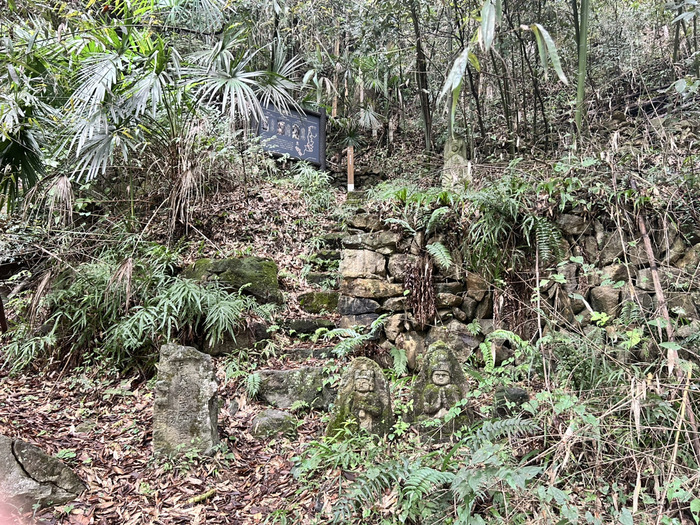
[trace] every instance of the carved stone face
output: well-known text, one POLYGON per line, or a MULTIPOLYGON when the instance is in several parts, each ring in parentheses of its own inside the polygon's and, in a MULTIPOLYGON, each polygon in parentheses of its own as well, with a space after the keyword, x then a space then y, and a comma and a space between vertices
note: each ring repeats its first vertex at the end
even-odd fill
POLYGON ((360 393, 364 393, 369 392, 374 390, 373 374, 369 373, 363 373, 359 374, 356 374, 354 384, 354 390, 360 393))
POLYGON ((440 386, 445 386, 451 383, 451 377, 449 371, 439 370, 435 370, 432 375, 432 381, 435 385, 440 386))

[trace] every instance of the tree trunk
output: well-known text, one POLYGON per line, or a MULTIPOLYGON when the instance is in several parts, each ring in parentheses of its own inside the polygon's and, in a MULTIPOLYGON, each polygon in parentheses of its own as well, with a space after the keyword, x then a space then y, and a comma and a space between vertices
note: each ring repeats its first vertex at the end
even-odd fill
POLYGON ((430 104, 430 95, 427 76, 427 60, 423 48, 421 35, 419 25, 418 13, 415 0, 411 0, 410 5, 410 12, 413 25, 416 42, 416 76, 419 92, 419 96, 424 127, 425 151, 432 151, 432 116, 430 104))

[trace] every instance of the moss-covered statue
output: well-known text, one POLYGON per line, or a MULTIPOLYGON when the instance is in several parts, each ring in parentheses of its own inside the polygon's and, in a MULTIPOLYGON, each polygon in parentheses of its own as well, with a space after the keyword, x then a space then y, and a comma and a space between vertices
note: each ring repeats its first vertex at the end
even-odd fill
POLYGON ((451 349, 446 343, 439 341, 429 347, 413 386, 414 396, 414 420, 420 425, 422 433, 432 428, 443 437, 450 437, 444 435, 446 430, 448 434, 472 422, 471 411, 465 406, 461 406, 461 411, 455 418, 449 418, 445 425, 428 423, 432 420, 443 419, 449 411, 464 399, 468 391, 468 385, 465 374, 451 349))
POLYGON ((352 361, 343 375, 337 396, 333 417, 327 428, 326 435, 335 436, 339 430, 346 428, 358 431, 362 429, 372 434, 385 435, 391 428, 393 421, 388 385, 379 365, 370 359, 361 356, 352 361))
POLYGON ((443 188, 450 189, 462 188, 467 184, 472 183, 471 165, 467 159, 467 145, 466 140, 462 137, 453 136, 447 139, 444 149, 444 161, 441 182, 443 188))

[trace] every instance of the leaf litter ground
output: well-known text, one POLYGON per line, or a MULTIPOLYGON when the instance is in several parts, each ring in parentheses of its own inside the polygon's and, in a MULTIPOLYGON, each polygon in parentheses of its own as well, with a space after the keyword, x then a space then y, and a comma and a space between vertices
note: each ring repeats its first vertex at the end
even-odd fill
POLYGON ((181 524, 260 524, 276 511, 287 509, 292 501, 297 510, 311 517, 318 506, 316 495, 305 493, 292 475, 293 457, 323 429, 319 414, 311 413, 299 421, 298 436, 292 443, 286 439, 257 440, 249 432, 252 420, 262 406, 247 402, 232 382, 226 383, 219 361, 220 395, 223 405, 219 415, 219 431, 223 449, 212 458, 188 457, 153 459, 151 445, 153 393, 149 385, 136 379, 100 379, 82 374, 11 377, 0 371, 0 434, 25 440, 60 458, 76 472, 88 487, 76 501, 57 508, 25 513, 15 516, 17 524, 181 524), (228 410, 232 400, 236 410, 228 410))

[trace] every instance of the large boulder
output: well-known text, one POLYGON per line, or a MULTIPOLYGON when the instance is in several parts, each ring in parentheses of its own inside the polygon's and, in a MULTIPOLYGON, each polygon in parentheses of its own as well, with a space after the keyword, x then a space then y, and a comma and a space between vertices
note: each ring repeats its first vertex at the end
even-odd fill
POLYGON ((37 447, 23 441, 0 435, 0 499, 24 510, 31 510, 34 506, 43 507, 64 504, 76 498, 84 491, 85 487, 82 482, 75 473, 59 460, 48 455, 37 447))
POLYGON ((328 410, 330 404, 335 398, 335 390, 329 385, 330 379, 328 374, 322 367, 304 367, 293 370, 266 370, 260 371, 261 382, 258 395, 263 402, 281 409, 285 409, 301 404, 314 409, 328 410))
POLYGON ((258 257, 247 257, 243 258, 232 258, 216 260, 206 259, 200 259, 182 273, 184 277, 203 281, 218 280, 235 291, 243 288, 243 293, 252 296, 261 303, 272 303, 281 304, 283 300, 278 281, 278 268, 274 261, 258 257))

